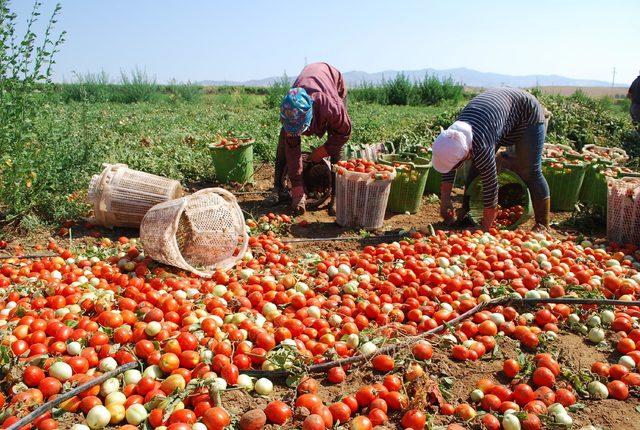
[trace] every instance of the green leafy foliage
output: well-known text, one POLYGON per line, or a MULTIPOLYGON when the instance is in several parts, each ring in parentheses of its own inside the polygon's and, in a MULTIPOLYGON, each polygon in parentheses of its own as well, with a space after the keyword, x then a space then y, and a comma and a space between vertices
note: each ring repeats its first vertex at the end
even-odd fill
POLYGON ((391 105, 408 105, 413 89, 413 85, 403 73, 399 73, 393 80, 384 82, 383 87, 385 91, 387 103, 391 105))
POLYGON ((452 78, 440 79, 433 75, 426 75, 424 79, 412 82, 401 72, 393 80, 384 81, 382 85, 375 85, 371 83, 364 82, 354 88, 349 88, 349 94, 354 100, 385 105, 420 105, 433 106, 445 103, 456 105, 464 99, 464 88, 461 84, 454 82, 452 78))
POLYGON ((291 87, 291 81, 285 73, 282 77, 274 82, 268 89, 264 102, 266 109, 274 109, 279 108, 285 95, 291 87))
POLYGON ((551 112, 546 140, 551 143, 567 144, 580 151, 585 144, 595 144, 601 146, 618 146, 624 149, 628 148, 633 152, 638 153, 637 145, 640 139, 632 129, 630 120, 628 115, 624 115, 607 108, 607 103, 597 99, 590 98, 580 91, 569 97, 554 95, 539 96, 541 103, 551 112))
POLYGON ((0 0, 0 146, 2 153, 0 164, 0 210, 5 218, 28 212, 36 193, 51 192, 36 188, 38 177, 33 167, 37 158, 32 155, 42 148, 37 143, 34 126, 47 111, 50 85, 51 68, 54 63, 54 57, 64 40, 64 31, 55 37, 55 27, 61 8, 58 4, 38 37, 37 30, 41 3, 35 2, 31 13, 27 20, 26 30, 18 34, 18 17, 10 8, 10 1, 0 0))
MULTIPOLYGON (((17 35, 18 17, 11 10, 9 0, 0 0, 0 199, 0 225, 9 223, 28 229, 46 228, 46 223, 77 219, 88 214, 89 207, 84 198, 90 178, 102 170, 102 163, 126 163, 132 168, 177 179, 187 185, 209 182, 215 177, 208 145, 220 135, 250 136, 255 139, 254 150, 256 160, 268 162, 274 160, 279 131, 278 107, 291 82, 286 76, 267 89, 231 87, 202 87, 188 83, 160 85, 140 68, 124 74, 116 84, 104 72, 80 75, 70 84, 55 85, 50 82, 51 67, 64 39, 64 32, 56 33, 55 26, 61 9, 58 5, 44 27, 38 31, 41 4, 36 2, 25 31, 17 35)), ((381 87, 363 86, 349 90, 349 112, 352 122, 351 143, 356 145, 390 141, 399 152, 411 151, 424 155, 442 126, 447 128, 455 119, 462 104, 458 87, 449 80, 441 82, 429 76, 423 82, 411 83, 403 74, 381 87), (421 105, 441 99, 437 105, 421 105)), ((624 147, 634 158, 640 155, 640 136, 632 127, 626 112, 606 109, 609 104, 579 95, 574 97, 540 96, 553 115, 549 129, 549 140, 568 143, 578 148, 587 143, 624 147)), ((303 149, 307 150, 325 142, 315 137, 303 138, 303 149)))
POLYGON ((452 78, 448 78, 444 80, 440 80, 435 76, 430 76, 426 75, 424 80, 415 84, 417 98, 420 104, 429 105, 435 105, 445 101, 448 101, 456 103, 463 100, 463 86, 454 82, 452 78))

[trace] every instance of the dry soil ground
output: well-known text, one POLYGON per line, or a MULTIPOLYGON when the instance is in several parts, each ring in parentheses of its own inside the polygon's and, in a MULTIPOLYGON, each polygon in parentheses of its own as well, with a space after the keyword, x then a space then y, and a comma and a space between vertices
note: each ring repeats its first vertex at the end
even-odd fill
MULTIPOLYGON (((498 342, 501 352, 493 360, 482 360, 472 363, 460 363, 451 360, 445 352, 437 351, 428 367, 428 374, 435 379, 446 377, 452 378, 451 400, 454 404, 467 401, 478 379, 488 377, 507 383, 501 372, 502 360, 516 356, 516 343, 508 338, 501 338, 498 342)), ((338 227, 324 209, 298 218, 309 222, 304 228, 298 221, 292 228, 290 236, 299 238, 342 237, 341 239, 324 242, 306 242, 293 245, 293 252, 300 254, 317 251, 321 249, 344 251, 360 248, 366 243, 376 243, 372 240, 347 240, 343 238, 358 236, 358 232, 338 227)), ((640 429, 639 398, 635 397, 626 402, 612 400, 600 401, 582 401, 586 408, 572 414, 578 429, 589 424, 612 430, 640 429)), ((555 345, 559 353, 562 366, 575 370, 588 368, 596 360, 615 362, 619 358, 615 353, 599 351, 585 342, 584 338, 571 333, 561 334, 555 345)), ((287 205, 273 207, 265 204, 265 193, 271 188, 272 168, 268 165, 257 169, 256 183, 237 195, 243 210, 255 217, 270 212, 287 212, 287 205)), ((412 215, 387 215, 383 228, 377 234, 411 228, 423 228, 431 224, 436 228, 444 228, 439 219, 437 203, 425 196, 420 212, 412 215)), ((362 385, 382 380, 382 375, 376 374, 365 365, 349 371, 347 380, 340 385, 322 385, 320 393, 325 401, 332 401, 353 393, 362 385)), ((257 398, 238 391, 224 393, 223 402, 234 415, 255 407, 264 406, 269 399, 257 398)), ((90 234, 97 231, 73 228, 74 243, 94 241, 90 234)), ((128 229, 111 230, 98 230, 101 235, 115 237, 122 235, 137 237, 137 231, 128 229)), ((293 401, 295 392, 285 388, 278 388, 272 397, 293 401)), ((29 238, 16 240, 13 244, 22 246, 27 254, 31 251, 31 246, 39 239, 29 238)), ((433 425, 445 425, 451 419, 437 414, 433 419, 433 425)), ((392 415, 391 419, 394 424, 388 424, 387 429, 399 428, 400 416, 392 415)), ((567 219, 568 214, 554 214, 554 221, 559 222, 567 219)), ((574 233, 566 230, 558 230, 557 234, 566 235, 574 233)), ((77 421, 75 416, 69 416, 69 426, 77 421)), ((200 188, 212 184, 199 184, 200 188)), ((599 236, 603 232, 592 232, 599 236)), ((42 237, 39 243, 46 243, 42 237)), ((318 375, 318 379, 322 379, 324 375, 318 375)))

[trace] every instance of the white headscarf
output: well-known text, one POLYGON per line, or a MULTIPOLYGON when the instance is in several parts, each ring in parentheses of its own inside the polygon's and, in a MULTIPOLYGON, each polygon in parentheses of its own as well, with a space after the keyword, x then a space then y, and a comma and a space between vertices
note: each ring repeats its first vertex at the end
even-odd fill
POLYGON ((473 137, 472 128, 468 123, 461 121, 455 121, 447 130, 443 130, 437 137, 432 146, 432 160, 434 168, 441 173, 445 173, 449 172, 459 163, 468 157, 471 150, 473 137))

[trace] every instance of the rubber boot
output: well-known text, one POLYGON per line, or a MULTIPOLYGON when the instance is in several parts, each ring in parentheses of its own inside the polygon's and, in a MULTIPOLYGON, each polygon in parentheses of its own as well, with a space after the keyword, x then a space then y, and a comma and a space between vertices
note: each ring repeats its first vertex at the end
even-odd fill
POLYGON ((549 230, 550 226, 550 198, 549 197, 542 199, 532 200, 532 203, 534 211, 536 225, 534 226, 534 230, 538 231, 543 230, 549 230))

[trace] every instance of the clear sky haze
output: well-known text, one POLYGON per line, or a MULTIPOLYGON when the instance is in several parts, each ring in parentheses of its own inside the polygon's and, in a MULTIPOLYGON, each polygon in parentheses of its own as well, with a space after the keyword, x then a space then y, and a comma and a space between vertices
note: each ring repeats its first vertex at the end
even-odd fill
MULTIPOLYGON (((141 67, 159 81, 244 80, 297 73, 307 61, 327 61, 343 71, 359 70, 369 72, 388 70, 441 69, 465 67, 482 71, 515 75, 556 74, 568 77, 611 81, 613 67, 617 68, 616 83, 630 83, 640 71, 640 0, 538 0, 534 1, 506 0, 461 1, 379 0, 356 1, 342 0, 303 1, 107 0, 61 0, 62 15, 58 26, 69 33, 55 66, 55 81, 73 80, 73 72, 105 71, 114 78, 123 70, 141 67)), ((12 7, 24 21, 33 2, 29 0, 13 0, 12 7)), ((56 2, 44 0, 43 12, 49 12, 56 2)))

